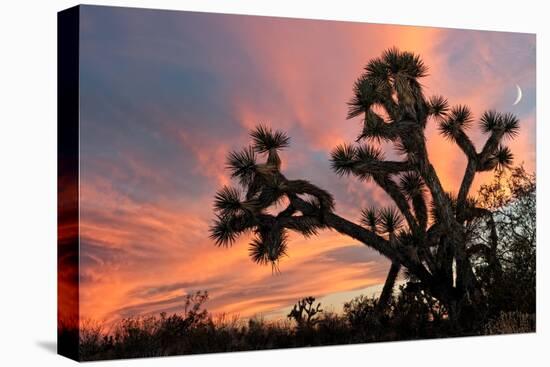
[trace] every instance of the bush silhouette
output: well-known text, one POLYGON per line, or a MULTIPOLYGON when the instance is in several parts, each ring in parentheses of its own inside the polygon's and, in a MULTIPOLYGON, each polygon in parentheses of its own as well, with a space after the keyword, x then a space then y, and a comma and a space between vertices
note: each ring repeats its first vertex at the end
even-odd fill
MULTIPOLYGON (((205 317, 197 318, 192 322, 182 314, 178 314, 128 318, 120 321, 112 333, 107 333, 95 323, 86 323, 81 330, 80 339, 79 358, 86 361, 121 358, 135 358, 174 355, 271 349, 401 340, 442 337, 453 335, 450 323, 446 318, 436 319, 430 316, 432 310, 420 298, 411 296, 401 287, 397 297, 392 299, 389 313, 381 320, 376 313, 376 299, 360 296, 346 302, 343 314, 324 311, 315 316, 315 323, 305 326, 279 321, 269 321, 256 317, 245 320, 235 319, 228 321, 222 318, 216 319, 203 309, 200 313, 205 317)), ((479 332, 471 332, 467 335, 531 332, 535 326, 533 315, 518 313, 506 313, 497 318, 488 320, 479 332)))

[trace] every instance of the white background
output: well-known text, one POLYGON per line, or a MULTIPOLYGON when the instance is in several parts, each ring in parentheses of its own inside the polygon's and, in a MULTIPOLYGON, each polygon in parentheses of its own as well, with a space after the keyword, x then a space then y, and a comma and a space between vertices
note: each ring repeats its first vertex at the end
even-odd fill
MULTIPOLYGON (((0 15, 0 319, 0 366, 34 365, 45 366, 69 365, 75 363, 55 354, 56 306, 56 12, 78 3, 72 1, 50 0, 33 2, 27 1, 3 0, 0 15)), ((429 366, 435 365, 456 366, 461 365, 536 366, 549 364, 548 269, 550 258, 546 249, 549 231, 545 214, 549 205, 548 163, 548 95, 550 21, 544 1, 424 1, 335 1, 324 3, 317 1, 247 1, 243 0, 105 1, 97 4, 326 19, 510 31, 537 33, 537 151, 538 207, 538 289, 537 335, 465 338, 430 341, 388 343, 264 352, 238 353, 108 362, 111 366, 144 365, 265 366, 300 365, 309 366, 331 366, 343 364, 429 366)))

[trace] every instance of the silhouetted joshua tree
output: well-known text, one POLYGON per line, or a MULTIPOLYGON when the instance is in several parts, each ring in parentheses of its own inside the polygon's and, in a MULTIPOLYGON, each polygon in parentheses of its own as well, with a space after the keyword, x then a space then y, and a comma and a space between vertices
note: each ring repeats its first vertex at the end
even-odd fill
POLYGON ((316 316, 324 311, 320 308, 322 303, 318 303, 315 307, 315 298, 310 296, 299 300, 293 307, 293 308, 287 316, 290 320, 295 320, 299 328, 310 327, 316 324, 318 320, 316 316))
POLYGON ((442 302, 448 310, 450 318, 459 325, 464 309, 484 307, 484 295, 472 269, 468 224, 475 219, 486 218, 489 228, 491 224, 491 212, 475 206, 475 202, 468 195, 476 174, 483 171, 498 170, 509 167, 513 158, 511 150, 502 144, 506 138, 514 138, 518 133, 520 123, 514 115, 488 111, 480 117, 479 126, 488 137, 482 149, 478 152, 466 132, 473 126, 474 118, 469 108, 462 105, 451 107, 443 96, 425 97, 419 79, 427 75, 427 67, 418 55, 389 48, 381 57, 370 60, 354 85, 347 118, 362 117, 362 129, 355 143, 337 146, 331 154, 331 165, 336 174, 343 177, 354 176, 364 182, 374 182, 386 192, 397 207, 365 209, 359 224, 335 214, 334 200, 330 193, 304 180, 291 180, 283 175, 278 151, 289 146, 289 137, 283 132, 260 125, 251 132, 252 146, 229 154, 228 168, 243 190, 224 186, 215 197, 216 220, 211 228, 211 236, 218 245, 230 246, 239 235, 249 231, 255 235, 249 250, 253 261, 262 264, 271 263, 276 270, 278 262, 287 252, 287 230, 295 231, 307 236, 315 235, 321 229, 332 229, 349 236, 375 250, 390 260, 392 264, 380 301, 381 307, 388 303, 395 280, 401 267, 406 268, 411 279, 410 287, 425 291, 442 302), (436 123, 441 134, 451 143, 456 143, 468 159, 458 194, 454 195, 445 191, 427 153, 425 129, 429 122, 436 123), (394 161, 386 159, 381 149, 377 147, 380 142, 391 143, 402 158, 394 161), (276 215, 267 209, 278 203, 284 203, 287 207, 276 215), (259 162, 260 157, 267 157, 263 163, 259 162))

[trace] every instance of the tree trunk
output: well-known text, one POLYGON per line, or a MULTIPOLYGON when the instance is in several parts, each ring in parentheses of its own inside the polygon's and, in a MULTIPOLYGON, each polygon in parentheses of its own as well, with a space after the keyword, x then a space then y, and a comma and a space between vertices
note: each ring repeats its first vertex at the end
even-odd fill
MULTIPOLYGON (((369 247, 379 252, 384 256, 392 261, 392 265, 388 274, 379 302, 381 309, 387 305, 393 289, 400 267, 405 267, 418 279, 423 288, 445 305, 449 313, 449 319, 456 329, 460 329, 463 318, 463 311, 474 303, 476 297, 471 298, 475 293, 476 286, 475 277, 468 258, 463 248, 463 238, 457 232, 456 228, 451 228, 446 235, 444 242, 448 242, 449 246, 439 245, 444 251, 437 256, 451 259, 444 263, 439 272, 435 274, 430 273, 423 264, 409 257, 397 247, 389 245, 391 242, 362 227, 331 212, 324 214, 321 222, 316 214, 316 210, 307 203, 298 198, 293 202, 298 209, 308 216, 308 223, 314 223, 320 227, 325 226, 357 240, 369 247), (456 274, 456 287, 453 283, 453 258, 457 259, 456 274), (457 248, 453 248, 452 244, 458 244, 457 248)), ((285 218, 288 224, 281 219, 281 226, 289 228, 293 228, 290 222, 297 221, 295 217, 285 218)))
POLYGON ((376 314, 381 317, 386 311, 393 293, 393 289, 398 275, 401 268, 400 264, 396 262, 392 262, 391 266, 386 279, 383 289, 376 307, 376 314))

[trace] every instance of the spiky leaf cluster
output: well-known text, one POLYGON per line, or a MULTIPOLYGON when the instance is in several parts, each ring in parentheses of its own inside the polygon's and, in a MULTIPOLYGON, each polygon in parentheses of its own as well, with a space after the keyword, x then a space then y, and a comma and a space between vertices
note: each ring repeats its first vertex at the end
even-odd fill
POLYGON ((253 147, 255 151, 259 153, 263 153, 268 152, 273 149, 282 149, 288 147, 290 142, 290 138, 283 131, 277 130, 273 131, 271 128, 264 125, 260 125, 250 132, 250 135, 253 141, 253 147))
POLYGON ((492 133, 496 133, 501 131, 506 136, 511 139, 515 138, 519 133, 519 119, 514 115, 510 113, 503 114, 492 110, 484 112, 481 118, 481 129, 483 133, 487 134, 492 133))
POLYGON ((356 163, 355 159, 356 157, 356 148, 352 145, 346 144, 337 146, 332 152, 331 155, 331 166, 337 175, 342 176, 346 176, 352 173, 354 167, 356 163))
MULTIPOLYGON (((347 118, 351 119, 362 114, 367 114, 364 129, 368 136, 375 134, 376 129, 382 127, 379 123, 368 116, 369 111, 375 106, 380 106, 385 110, 392 121, 397 121, 406 115, 424 124, 423 119, 426 113, 426 104, 423 98, 421 87, 417 79, 427 76, 427 67, 419 56, 409 52, 402 52, 394 47, 385 51, 381 57, 371 59, 365 67, 365 71, 356 81, 353 88, 353 97, 348 103, 349 108, 347 118)), ((385 139, 386 134, 378 136, 385 139)))
POLYGON ((361 223, 374 233, 378 233, 379 219, 379 215, 377 209, 374 207, 370 207, 363 209, 361 213, 361 223))
POLYGON ((400 187, 408 199, 412 199, 414 197, 423 195, 425 191, 425 185, 422 178, 418 172, 414 171, 410 171, 403 174, 400 178, 400 187))
POLYGON ((274 270, 276 270, 279 260, 283 257, 287 255, 288 242, 286 233, 284 231, 275 229, 276 230, 271 229, 266 231, 259 231, 256 236, 249 245, 249 255, 254 262, 261 265, 271 264, 274 270))
POLYGON ((396 131, 391 123, 387 123, 380 115, 369 109, 366 114, 364 121, 362 132, 356 140, 357 142, 363 139, 368 139, 373 140, 379 143, 383 141, 393 141, 397 136, 396 131))
POLYGON ((226 215, 217 213, 213 223, 210 228, 210 238, 214 241, 217 246, 229 247, 236 241, 237 237, 244 233, 254 225, 253 218, 247 214, 238 214, 226 215))
POLYGON ((353 91, 353 97, 348 103, 348 111, 347 118, 350 119, 358 116, 370 110, 371 107, 377 104, 382 104, 387 97, 391 92, 388 86, 387 86, 366 74, 358 79, 354 84, 353 91))
POLYGON ((509 147, 500 145, 496 150, 490 159, 490 166, 494 166, 498 170, 502 170, 510 168, 512 166, 514 157, 509 147))
POLYGON ((228 156, 226 167, 231 173, 231 177, 239 180, 240 184, 244 187, 246 187, 251 184, 254 179, 257 170, 256 163, 256 155, 254 150, 251 146, 239 151, 230 152, 228 156))
POLYGON ((376 161, 376 162, 384 160, 384 155, 382 151, 378 148, 371 145, 366 144, 362 144, 355 147, 355 157, 358 162, 363 163, 367 163, 371 162, 376 161))
POLYGON ((379 213, 380 229, 382 233, 387 234, 394 234, 402 227, 403 223, 403 219, 397 210, 393 207, 387 207, 380 209, 379 213))
POLYGON ((442 96, 432 96, 427 103, 428 110, 428 114, 436 118, 442 118, 446 117, 449 111, 449 107, 448 100, 442 96))
POLYGON ((352 174, 363 180, 368 180, 373 176, 379 174, 384 174, 383 166, 378 165, 384 162, 384 154, 379 148, 366 144, 355 146, 344 144, 336 147, 331 154, 330 160, 332 169, 340 176, 346 176, 352 174))
POLYGON ((222 215, 230 215, 238 213, 244 210, 243 202, 242 204, 241 199, 241 194, 239 190, 235 188, 231 187, 224 186, 221 190, 216 193, 214 200, 214 207, 216 211, 221 212, 222 215))
POLYGON ((394 75, 398 74, 402 74, 410 78, 418 79, 427 76, 428 68, 420 57, 420 56, 407 51, 403 52, 394 47, 387 50, 383 53, 382 58, 386 65, 390 73, 394 75))
POLYGON ((450 112, 447 114, 446 118, 441 120, 438 128, 441 135, 448 139, 452 141, 458 140, 461 134, 470 127, 473 121, 472 113, 469 108, 465 106, 460 105, 452 108, 450 112))

